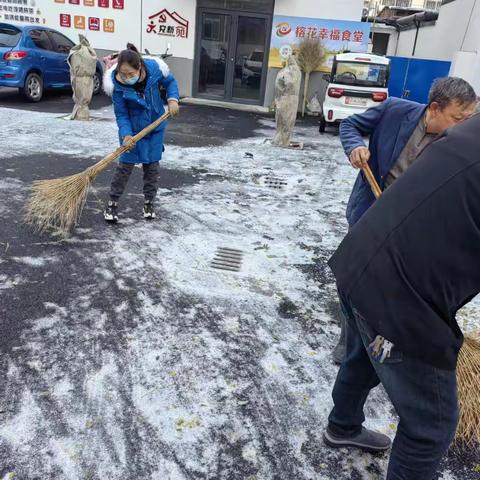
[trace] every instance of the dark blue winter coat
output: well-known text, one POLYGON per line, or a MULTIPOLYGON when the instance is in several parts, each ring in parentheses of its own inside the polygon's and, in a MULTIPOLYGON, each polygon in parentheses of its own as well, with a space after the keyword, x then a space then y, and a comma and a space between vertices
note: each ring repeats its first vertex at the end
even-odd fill
MULTIPOLYGON (((370 141, 369 148, 371 155, 369 163, 377 181, 383 190, 385 178, 397 161, 401 153, 426 110, 426 105, 391 97, 377 107, 372 108, 361 114, 352 115, 342 122, 340 128, 340 138, 347 157, 356 147, 365 146, 363 135, 370 135, 370 141)), ((354 225, 374 202, 375 198, 362 172, 360 172, 354 186, 348 203, 346 215, 350 226, 354 225)))
MULTIPOLYGON (((161 98, 160 86, 164 86, 167 92, 167 99, 174 99, 178 101, 179 97, 178 86, 166 63, 156 58, 145 58, 144 62, 148 74, 146 87, 143 95, 133 88, 122 84, 116 79, 117 71, 116 66, 112 67, 106 74, 104 80, 104 89, 106 93, 112 95, 114 110, 119 131, 120 144, 123 144, 123 139, 129 135, 135 135, 165 113, 165 106, 161 98)), ((165 122, 150 134, 138 142, 133 150, 122 155, 120 161, 126 163, 142 163, 146 164, 159 161, 162 157, 164 138, 165 122)))

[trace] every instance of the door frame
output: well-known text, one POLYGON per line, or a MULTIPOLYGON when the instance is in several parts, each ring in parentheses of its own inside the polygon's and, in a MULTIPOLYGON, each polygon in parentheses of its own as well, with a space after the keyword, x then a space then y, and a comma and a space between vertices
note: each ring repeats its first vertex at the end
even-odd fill
POLYGON ((198 7, 197 9, 196 20, 195 49, 193 75, 193 85, 192 92, 194 97, 243 104, 254 104, 263 105, 264 101, 268 74, 268 62, 272 30, 273 14, 234 10, 198 7), (229 15, 231 19, 231 26, 228 50, 228 63, 226 68, 225 91, 224 98, 203 93, 199 93, 198 88, 200 69, 200 48, 203 26, 202 16, 206 13, 225 15, 229 15), (235 78, 235 60, 237 47, 238 33, 238 17, 246 17, 266 19, 266 31, 264 52, 264 57, 262 69, 263 73, 260 85, 260 94, 258 100, 233 97, 233 90, 235 78))

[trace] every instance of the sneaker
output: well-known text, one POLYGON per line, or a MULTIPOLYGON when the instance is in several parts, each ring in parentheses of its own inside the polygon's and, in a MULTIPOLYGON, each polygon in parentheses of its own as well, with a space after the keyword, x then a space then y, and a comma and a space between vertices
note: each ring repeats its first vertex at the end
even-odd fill
POLYGON ((104 211, 104 218, 107 222, 114 223, 118 222, 118 207, 116 202, 110 201, 109 201, 104 211))
POLYGON ((143 214, 145 219, 154 219, 156 216, 154 209, 154 205, 152 201, 145 201, 143 210, 143 214))
POLYGON ((363 428, 361 432, 355 436, 351 437, 342 437, 334 434, 327 428, 324 434, 324 440, 327 445, 333 448, 352 447, 371 453, 382 452, 388 450, 391 446, 391 441, 389 437, 383 434, 363 428))

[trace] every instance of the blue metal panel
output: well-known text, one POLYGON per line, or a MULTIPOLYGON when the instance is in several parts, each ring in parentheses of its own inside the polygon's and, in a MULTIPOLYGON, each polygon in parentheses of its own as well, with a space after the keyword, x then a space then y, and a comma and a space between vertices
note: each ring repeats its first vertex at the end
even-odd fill
POLYGON ((451 64, 450 62, 429 60, 411 59, 407 77, 406 88, 405 87, 406 92, 404 96, 410 100, 422 103, 428 103, 428 94, 432 84, 435 79, 448 76, 451 64))
POLYGON ((397 97, 401 98, 403 94, 408 66, 409 59, 402 57, 389 57, 391 62, 390 65, 389 93, 390 96, 397 97))
POLYGON ((389 87, 389 91, 390 95, 395 97, 404 98, 422 103, 427 103, 428 99, 428 93, 432 84, 435 79, 448 76, 450 69, 451 63, 446 61, 428 60, 414 58, 396 57, 389 57, 391 61, 391 71, 389 87))

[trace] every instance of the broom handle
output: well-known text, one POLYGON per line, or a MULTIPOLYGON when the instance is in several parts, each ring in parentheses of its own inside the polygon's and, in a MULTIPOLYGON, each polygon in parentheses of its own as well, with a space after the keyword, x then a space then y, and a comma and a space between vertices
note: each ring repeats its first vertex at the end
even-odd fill
POLYGON ((382 191, 374 176, 372 171, 369 165, 368 165, 362 169, 365 175, 373 193, 377 199, 379 198, 382 193, 382 191))
POLYGON ((134 136, 133 137, 133 141, 136 143, 150 133, 170 117, 170 113, 168 111, 158 119, 134 136))
MULTIPOLYGON (((96 176, 97 173, 102 170, 108 165, 119 157, 124 153, 125 153, 130 149, 126 146, 122 145, 113 152, 108 155, 96 164, 89 168, 87 172, 93 176, 96 176)), ((135 144, 146 136, 154 130, 171 116, 169 112, 166 113, 135 135, 132 140, 135 144)))

